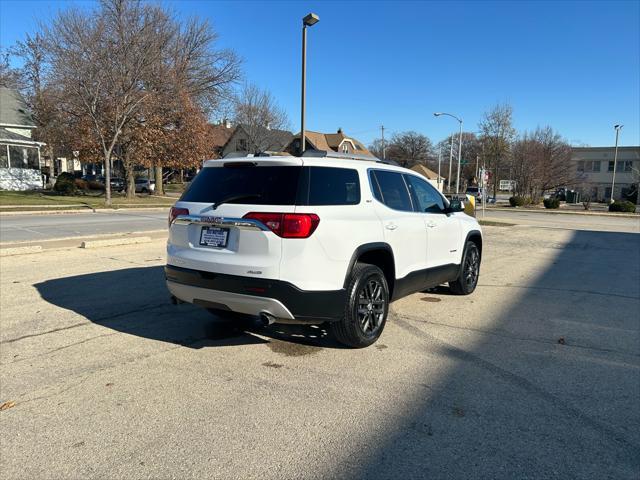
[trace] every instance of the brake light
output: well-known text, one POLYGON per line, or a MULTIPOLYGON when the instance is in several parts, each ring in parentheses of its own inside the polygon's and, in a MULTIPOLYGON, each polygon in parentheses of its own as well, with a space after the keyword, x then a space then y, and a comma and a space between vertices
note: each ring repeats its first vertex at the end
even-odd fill
POLYGON ((319 215, 313 214, 285 213, 257 212, 249 212, 242 218, 258 220, 262 223, 277 235, 283 238, 306 238, 310 237, 317 227, 320 221, 319 215))
POLYGON ((170 227, 178 215, 189 215, 189 210, 184 208, 172 207, 171 208, 169 214, 168 223, 170 227))

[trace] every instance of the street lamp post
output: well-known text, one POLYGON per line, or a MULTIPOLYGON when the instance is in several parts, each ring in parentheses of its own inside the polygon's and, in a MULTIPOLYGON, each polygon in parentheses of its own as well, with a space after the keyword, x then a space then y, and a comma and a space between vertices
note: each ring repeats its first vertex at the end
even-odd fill
POLYGON ((442 144, 440 144, 438 159, 438 173, 437 171, 438 176, 437 180, 438 190, 442 193, 441 176, 441 169, 442 149, 442 144))
POLYGON ((437 117, 442 116, 449 116, 455 119, 459 122, 459 134, 458 157, 457 176, 456 185, 456 194, 460 193, 459 192, 460 177, 461 163, 462 136, 463 120, 460 118, 452 114, 443 112, 435 112, 433 115, 437 117))
POLYGON ((452 167, 453 146, 453 133, 450 137, 450 149, 449 168, 448 177, 447 188, 447 192, 451 194, 451 187, 452 167))
POLYGON ((307 27, 313 26, 315 24, 319 21, 319 16, 313 13, 310 13, 302 19, 303 24, 302 31, 302 76, 301 99, 301 143, 300 154, 303 154, 306 148, 305 129, 305 113, 306 91, 306 33, 307 27))
POLYGON ((610 203, 614 203, 614 194, 615 180, 617 164, 618 145, 619 133, 623 126, 624 125, 618 124, 613 126, 616 132, 615 148, 614 155, 613 175, 612 177, 611 194, 610 203))

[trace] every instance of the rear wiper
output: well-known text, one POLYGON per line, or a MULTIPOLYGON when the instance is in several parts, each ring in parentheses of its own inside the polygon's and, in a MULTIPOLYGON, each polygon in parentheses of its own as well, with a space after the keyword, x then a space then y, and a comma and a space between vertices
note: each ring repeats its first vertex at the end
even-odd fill
POLYGON ((239 200, 247 198, 259 198, 263 197, 259 194, 242 194, 240 195, 235 195, 226 197, 212 204, 212 209, 215 210, 219 206, 222 204, 239 200))

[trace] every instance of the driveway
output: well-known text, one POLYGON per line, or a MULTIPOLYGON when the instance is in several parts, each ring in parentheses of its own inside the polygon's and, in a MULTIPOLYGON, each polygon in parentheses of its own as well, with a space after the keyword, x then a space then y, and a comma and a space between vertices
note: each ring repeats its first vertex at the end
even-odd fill
POLYGON ((636 234, 511 227, 487 227, 480 285, 471 297, 452 296, 446 287, 408 297, 393 305, 389 322, 378 344, 363 350, 341 349, 323 327, 273 326, 242 331, 192 305, 171 306, 163 282, 164 242, 87 251, 79 249, 3 258, 0 265, 0 363, 0 404, 8 402, 0 413, 0 470, 5 478, 351 478, 593 478, 638 478, 640 466, 640 326, 640 236, 636 234))

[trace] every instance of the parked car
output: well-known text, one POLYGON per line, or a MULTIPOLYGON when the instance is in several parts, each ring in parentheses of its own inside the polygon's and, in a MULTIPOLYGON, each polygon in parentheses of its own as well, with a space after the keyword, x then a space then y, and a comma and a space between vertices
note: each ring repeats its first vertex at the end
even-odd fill
POLYGON ((474 186, 468 186, 466 190, 466 195, 474 196, 475 198, 476 203, 482 203, 483 199, 483 191, 482 187, 474 186))
POLYGON ((188 189, 170 210, 166 273, 167 287, 175 301, 198 304, 217 314, 235 313, 259 316, 266 325, 277 322, 314 324, 328 322, 339 342, 352 347, 365 347, 375 342, 383 331, 390 302, 415 292, 446 283, 454 294, 465 295, 474 292, 478 280, 482 250, 482 230, 475 219, 463 213, 459 201, 449 201, 416 172, 369 158, 369 162, 332 153, 330 161, 307 154, 303 157, 239 158, 207 161, 188 189))
POLYGON ((155 182, 146 178, 139 178, 135 180, 135 193, 151 193, 155 191, 155 182))
MULTIPOLYGON (((125 187, 125 183, 123 178, 115 177, 111 177, 110 180, 111 190, 113 191, 120 192, 124 191, 125 187)), ((101 175, 96 175, 88 174, 83 176, 82 175, 82 180, 101 183, 103 185, 105 185, 105 177, 101 175)))

